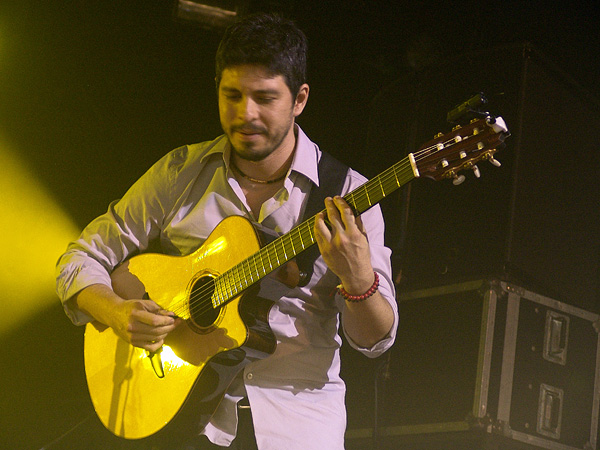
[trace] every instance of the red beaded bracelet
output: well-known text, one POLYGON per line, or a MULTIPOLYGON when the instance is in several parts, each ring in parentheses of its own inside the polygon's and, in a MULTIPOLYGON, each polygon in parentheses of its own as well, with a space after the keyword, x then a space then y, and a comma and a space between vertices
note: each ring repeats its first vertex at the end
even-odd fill
POLYGON ((337 286, 337 290, 340 295, 345 298, 345 300, 352 302, 360 302, 370 297, 378 290, 379 282, 379 276, 377 272, 374 272, 375 279, 372 285, 364 294, 360 295, 351 295, 345 290, 341 284, 337 286))

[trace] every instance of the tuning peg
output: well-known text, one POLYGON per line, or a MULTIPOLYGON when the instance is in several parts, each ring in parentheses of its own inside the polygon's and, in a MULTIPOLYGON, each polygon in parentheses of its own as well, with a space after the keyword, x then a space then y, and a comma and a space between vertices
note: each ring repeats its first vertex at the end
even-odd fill
POLYGON ((483 159, 487 159, 490 163, 496 167, 500 167, 501 165, 501 164, 498 160, 494 159, 494 157, 493 152, 487 152, 483 157, 483 159))
POLYGON ((476 178, 480 178, 481 174, 480 175, 480 171, 477 166, 478 165, 473 165, 472 169, 476 178))
POLYGON ((454 175, 453 183, 456 187, 457 186, 461 184, 465 181, 465 176, 461 174, 462 175, 454 175))
POLYGON ((496 167, 500 167, 501 165, 501 164, 498 160, 494 159, 494 157, 490 155, 488 159, 490 163, 496 167))

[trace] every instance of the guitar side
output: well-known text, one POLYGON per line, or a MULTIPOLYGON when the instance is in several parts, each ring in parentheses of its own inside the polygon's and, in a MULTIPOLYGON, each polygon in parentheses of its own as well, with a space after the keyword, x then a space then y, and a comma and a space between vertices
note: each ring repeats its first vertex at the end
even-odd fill
POLYGON ((194 325, 189 316, 194 283, 199 277, 216 276, 258 251, 260 246, 254 227, 243 217, 233 216, 222 221, 198 250, 188 256, 178 257, 156 254, 143 254, 132 258, 117 268, 111 276, 114 291, 126 299, 147 297, 186 320, 169 335, 161 352, 153 355, 122 340, 111 329, 92 323, 86 326, 84 351, 86 377, 93 404, 100 421, 115 435, 129 439, 140 439, 151 435, 162 429, 177 416, 195 416, 196 424, 205 425, 219 403, 224 392, 233 378, 245 364, 249 355, 263 357, 274 351, 274 340, 267 321, 271 302, 241 295, 221 307, 214 323, 201 327, 194 325))

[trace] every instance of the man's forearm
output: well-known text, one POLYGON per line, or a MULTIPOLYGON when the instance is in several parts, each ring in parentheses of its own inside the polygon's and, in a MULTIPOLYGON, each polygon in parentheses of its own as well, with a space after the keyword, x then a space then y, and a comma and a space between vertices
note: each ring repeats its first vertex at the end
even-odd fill
POLYGON ((115 316, 124 302, 122 298, 113 292, 111 288, 103 284, 94 284, 83 289, 70 300, 74 306, 104 325, 113 326, 115 322, 115 316))
POLYGON ((359 302, 345 302, 345 309, 342 316, 345 330, 355 343, 364 348, 369 348, 384 338, 388 335, 394 323, 394 313, 389 303, 379 292, 375 292, 371 297, 359 302))

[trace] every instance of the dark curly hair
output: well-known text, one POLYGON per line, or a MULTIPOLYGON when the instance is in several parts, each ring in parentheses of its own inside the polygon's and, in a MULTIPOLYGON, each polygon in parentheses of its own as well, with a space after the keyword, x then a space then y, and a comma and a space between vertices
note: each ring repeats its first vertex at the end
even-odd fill
POLYGON ((247 17, 227 28, 216 53, 216 86, 219 87, 224 69, 238 65, 251 64, 263 66, 274 75, 282 75, 293 96, 297 94, 302 84, 306 83, 307 59, 307 39, 303 32, 291 21, 277 14, 258 13, 247 17))

